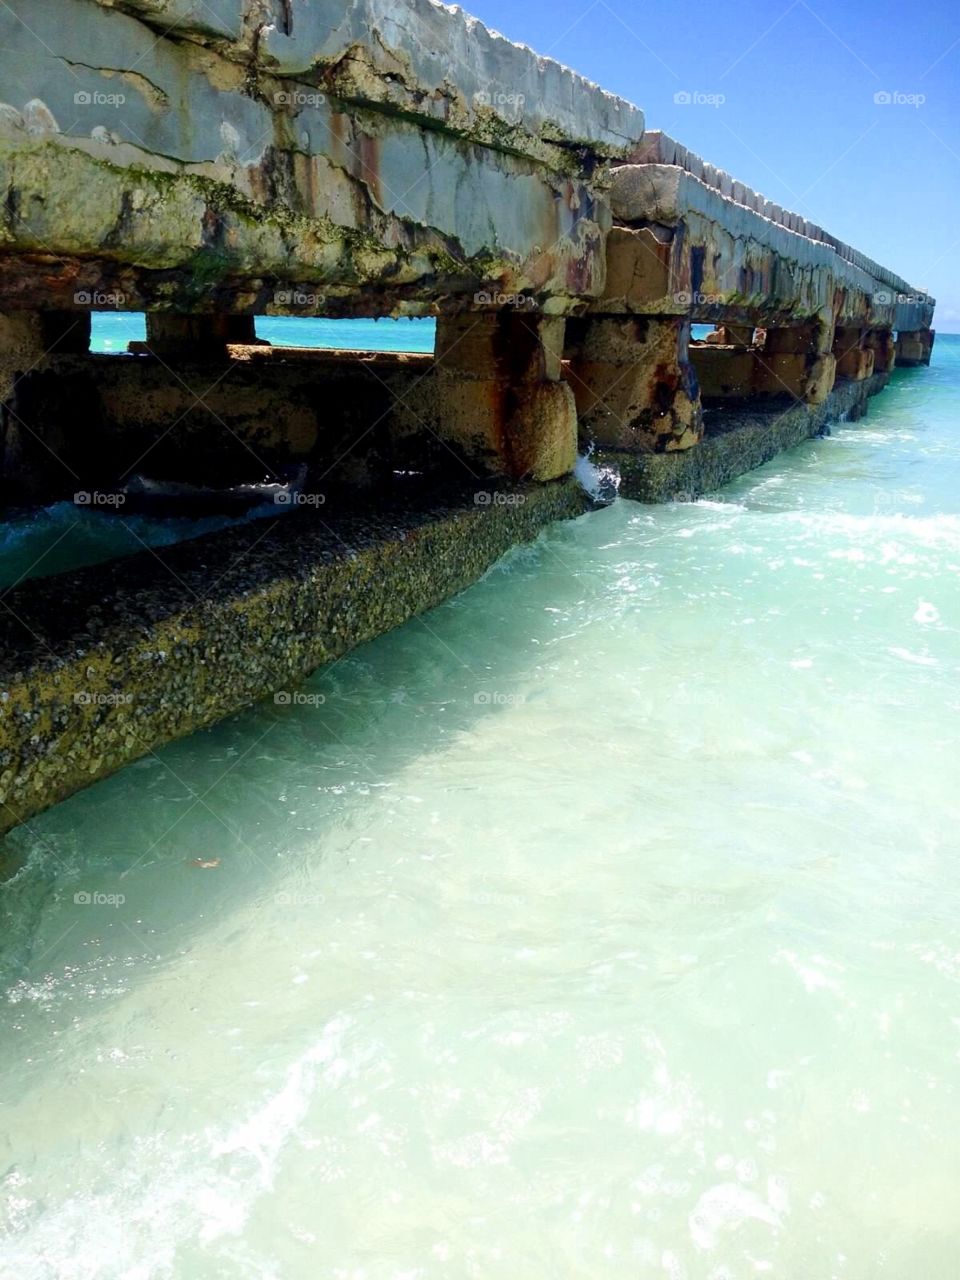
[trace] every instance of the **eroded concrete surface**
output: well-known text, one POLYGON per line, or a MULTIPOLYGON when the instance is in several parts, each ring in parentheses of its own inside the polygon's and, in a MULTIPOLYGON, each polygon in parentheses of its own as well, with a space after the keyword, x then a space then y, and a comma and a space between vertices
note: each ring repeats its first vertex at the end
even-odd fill
POLYGON ((611 247, 612 270, 600 309, 690 315, 697 320, 745 320, 787 324, 818 317, 828 324, 860 324, 866 327, 912 330, 930 327, 935 301, 861 254, 848 254, 839 242, 815 238, 821 230, 781 210, 777 221, 755 207, 770 204, 738 183, 740 202, 679 166, 649 162, 615 167, 610 201, 617 224, 611 247))
POLYGON ((430 0, 368 0, 362 3, 248 0, 199 6, 150 0, 14 0, 0 9, 0 186, 5 194, 0 249, 0 306, 73 306, 76 293, 122 294, 126 308, 379 315, 481 290, 567 300, 600 291, 610 204, 603 198, 606 158, 626 155, 643 134, 642 113, 558 65, 491 33, 473 19, 430 0))

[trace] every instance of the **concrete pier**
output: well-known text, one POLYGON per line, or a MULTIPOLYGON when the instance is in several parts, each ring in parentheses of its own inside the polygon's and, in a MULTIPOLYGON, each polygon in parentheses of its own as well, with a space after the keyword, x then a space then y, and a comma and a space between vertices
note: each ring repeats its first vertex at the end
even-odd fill
MULTIPOLYGON (((452 491, 485 494, 489 509, 444 526, 453 542, 483 529, 484 555, 456 559, 463 571, 400 557, 422 585, 395 611, 379 609, 374 589, 359 590, 347 624, 334 626, 322 574, 304 595, 262 573, 218 589, 218 660, 201 640, 212 619, 187 607, 160 620, 154 597, 135 596, 151 619, 145 630, 121 598, 146 563, 67 577, 75 630, 53 627, 45 587, 18 588, 1 637, 8 698, 0 707, 0 829, 136 756, 250 701, 463 585, 513 540, 580 506, 569 494, 578 447, 620 471, 622 495, 648 501, 698 496, 814 434, 839 415, 857 418, 896 368, 930 364, 934 301, 890 270, 719 171, 665 134, 648 131, 638 108, 433 0, 207 0, 8 0, 0 15, 0 206, 0 496, 7 505, 68 500, 79 490, 124 495, 135 479, 219 489, 296 477, 336 539, 353 502, 386 508, 414 484, 425 508, 452 491), (437 342, 432 356, 279 350, 257 339, 257 316, 436 316, 437 342), (144 707, 136 726, 63 710, 62 698, 89 668, 109 693, 118 672, 144 707), (146 311, 147 340, 120 357, 89 353, 92 312, 146 311), (147 690, 136 655, 170 648, 178 651, 176 687, 190 693, 186 711, 165 700, 163 670, 147 690), (289 660, 259 660, 289 643, 267 604, 280 591, 308 635, 289 660), (232 608, 250 610, 256 627, 220 626, 232 608), (691 339, 692 324, 714 326, 706 342, 691 339), (108 644, 96 610, 111 616, 108 644)), ((235 532, 199 540, 180 567, 201 591, 203 569, 248 535, 235 532)), ((314 526, 302 554, 327 563, 331 553, 314 526)), ((384 533, 381 550, 392 565, 396 539, 384 533)))

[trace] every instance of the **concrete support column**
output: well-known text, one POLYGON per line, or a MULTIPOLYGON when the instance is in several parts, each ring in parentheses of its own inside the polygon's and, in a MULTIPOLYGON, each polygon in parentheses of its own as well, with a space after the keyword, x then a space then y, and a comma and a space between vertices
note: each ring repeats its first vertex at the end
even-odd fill
POLYGON ((68 459, 73 447, 69 415, 62 415, 53 428, 41 434, 28 424, 29 414, 22 402, 28 399, 29 387, 49 369, 52 357, 82 354, 89 350, 91 329, 90 312, 23 312, 0 313, 0 500, 7 502, 46 502, 74 492, 76 473, 68 459))
POLYGON ((833 325, 818 320, 802 325, 767 329, 762 353, 759 362, 762 373, 760 382, 767 394, 786 394, 813 405, 822 404, 833 389, 837 373, 836 360, 832 350, 834 335, 833 325))
POLYGON ((250 345, 257 343, 254 317, 245 315, 215 315, 148 312, 146 317, 147 349, 161 358, 189 357, 194 360, 199 357, 214 358, 225 356, 227 344, 250 345))
POLYGON ((837 376, 848 378, 855 381, 862 381, 874 374, 876 353, 868 344, 868 331, 860 327, 837 326, 835 333, 833 352, 837 362, 837 376))
POLYGON ((711 344, 692 348, 692 358, 697 369, 703 399, 712 399, 761 397, 768 398, 789 398, 809 404, 821 404, 832 390, 835 379, 835 362, 830 350, 830 334, 824 326, 818 322, 786 328, 770 328, 764 331, 763 345, 758 349, 711 344))
POLYGON ((462 453, 469 467, 515 479, 551 480, 570 473, 576 460, 577 429, 576 406, 571 390, 560 378, 565 319, 528 312, 504 311, 496 313, 467 313, 438 319, 435 369, 418 387, 416 398, 399 411, 409 429, 423 424, 462 453))
POLYGON ((91 317, 89 312, 64 312, 54 311, 38 312, 24 311, 0 314, 0 402, 10 402, 18 379, 37 368, 51 355, 81 354, 90 350, 91 317))
POLYGON ((897 367, 916 367, 922 365, 929 365, 935 337, 935 331, 928 329, 921 329, 915 331, 901 332, 897 334, 895 361, 897 367))
POLYGON ((609 448, 646 452, 662 452, 688 449, 702 440, 703 428, 699 383, 688 353, 689 321, 679 317, 643 317, 599 316, 573 322, 577 332, 569 368, 569 379, 575 396, 583 433, 588 440, 609 448))
POLYGON ((873 329, 868 332, 865 343, 874 353, 874 373, 888 373, 893 369, 896 357, 896 341, 891 330, 885 329, 873 329))
POLYGON ((25 312, 0 314, 0 400, 5 404, 10 404, 14 395, 17 381, 44 359, 45 351, 43 328, 40 313, 25 312))

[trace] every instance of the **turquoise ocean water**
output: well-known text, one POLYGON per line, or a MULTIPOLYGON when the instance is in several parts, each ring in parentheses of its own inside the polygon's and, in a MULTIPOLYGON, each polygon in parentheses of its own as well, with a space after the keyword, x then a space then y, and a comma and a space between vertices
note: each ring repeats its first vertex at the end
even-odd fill
POLYGON ((0 1272, 26 1280, 156 1278, 646 1280, 955 1280, 960 1268, 957 1216, 960 1032, 958 721, 960 714, 960 338, 939 337, 931 369, 898 372, 862 422, 839 426, 704 501, 650 508, 625 501, 550 529, 452 602, 349 655, 292 691, 153 755, 35 819, 5 840, 22 869, 4 888, 0 1272))
MULTIPOLYGON (((256 323, 257 336, 279 346, 300 346, 335 349, 432 352, 434 348, 435 321, 428 319, 331 320, 319 318, 275 317, 258 317, 256 323)), ((103 353, 122 353, 130 341, 144 341, 146 336, 144 317, 139 314, 99 312, 94 317, 91 349, 103 353)))

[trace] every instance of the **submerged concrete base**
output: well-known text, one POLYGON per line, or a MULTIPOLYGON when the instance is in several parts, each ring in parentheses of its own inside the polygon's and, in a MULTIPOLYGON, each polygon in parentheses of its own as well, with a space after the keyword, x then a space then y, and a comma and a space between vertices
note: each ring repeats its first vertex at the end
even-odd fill
POLYGON ((764 464, 779 453, 819 434, 825 425, 849 413, 853 417, 863 416, 870 396, 880 391, 889 379, 884 372, 859 381, 840 380, 822 404, 809 405, 799 402, 760 409, 753 407, 706 410, 706 435, 701 444, 684 452, 651 454, 602 449, 592 456, 597 464, 617 467, 621 476, 620 495, 648 503, 699 497, 764 464))
POLYGON ((336 528, 313 512, 292 512, 273 522, 259 521, 166 548, 27 584, 7 594, 0 622, 0 831, 4 831, 162 745, 207 726, 277 690, 289 690, 314 669, 436 605, 476 581, 496 559, 555 520, 581 514, 590 505, 576 482, 571 480, 465 495, 445 508, 337 518, 336 528))

